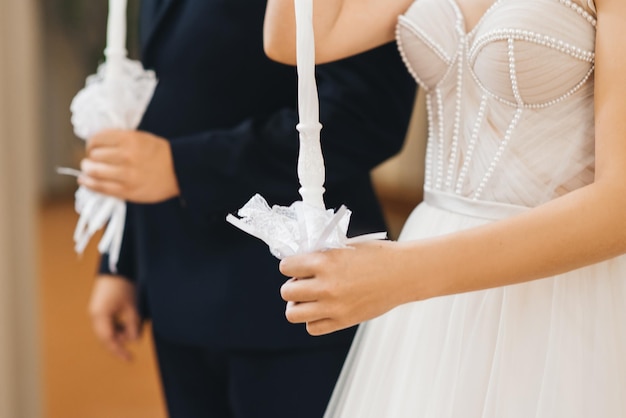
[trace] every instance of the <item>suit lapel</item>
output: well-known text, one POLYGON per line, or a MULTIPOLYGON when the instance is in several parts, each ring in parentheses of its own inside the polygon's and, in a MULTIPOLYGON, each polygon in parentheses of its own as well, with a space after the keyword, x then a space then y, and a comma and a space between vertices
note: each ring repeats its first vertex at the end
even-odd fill
POLYGON ((142 0, 144 4, 142 6, 142 22, 145 27, 142 30, 142 34, 141 38, 143 55, 145 55, 149 49, 160 26, 164 21, 166 17, 171 10, 174 4, 175 4, 182 0, 142 0))

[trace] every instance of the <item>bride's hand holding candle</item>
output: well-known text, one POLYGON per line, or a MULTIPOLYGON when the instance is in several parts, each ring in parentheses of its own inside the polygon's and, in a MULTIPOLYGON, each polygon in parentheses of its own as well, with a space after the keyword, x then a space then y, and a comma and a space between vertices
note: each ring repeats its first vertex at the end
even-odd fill
POLYGON ((407 265, 401 260, 406 252, 399 250, 404 244, 390 241, 371 241, 354 245, 350 248, 331 250, 289 257, 280 262, 280 271, 291 279, 285 282, 281 288, 281 296, 287 301, 286 316, 291 323, 306 323, 308 332, 313 335, 321 335, 343 329, 378 316, 398 305, 413 300, 414 293, 407 292, 407 285, 416 286, 417 282, 407 270, 407 265))

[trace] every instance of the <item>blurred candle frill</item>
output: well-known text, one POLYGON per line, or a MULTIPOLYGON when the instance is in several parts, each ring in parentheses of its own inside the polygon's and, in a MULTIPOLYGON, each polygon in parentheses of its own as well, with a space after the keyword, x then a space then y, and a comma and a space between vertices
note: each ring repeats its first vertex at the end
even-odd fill
MULTIPOLYGON (((127 58, 126 41, 126 16, 127 0, 110 0, 107 27, 107 44, 105 50, 105 62, 98 67, 97 73, 88 77, 85 86, 74 98, 71 104, 72 122, 75 134, 86 141, 95 134, 106 129, 136 129, 152 97, 157 81, 154 72, 145 70, 140 62, 127 58)), ((75 195, 76 201, 75 208, 79 217, 74 233, 75 252, 82 253, 93 235, 102 228, 107 227, 98 245, 99 252, 108 254, 109 266, 110 270, 115 272, 121 246, 126 213, 126 204, 123 200, 92 191, 81 185, 75 195)), ((79 174, 74 170, 61 169, 60 172, 67 174, 79 174)))

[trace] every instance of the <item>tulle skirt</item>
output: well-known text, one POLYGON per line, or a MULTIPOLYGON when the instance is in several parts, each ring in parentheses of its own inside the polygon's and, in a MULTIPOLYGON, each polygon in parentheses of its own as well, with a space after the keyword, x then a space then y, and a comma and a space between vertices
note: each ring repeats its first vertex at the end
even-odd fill
MULTIPOLYGON (((361 325, 324 417, 364 418, 368 417, 463 418, 617 418, 626 417, 626 257, 623 256, 564 274, 522 284, 438 298, 402 305, 380 317, 361 325)), ((446 196, 431 196, 429 200, 416 208, 404 228, 400 240, 409 240, 438 235, 490 222, 478 216, 502 217, 515 211, 515 207, 472 207, 472 202, 446 203, 446 196)))

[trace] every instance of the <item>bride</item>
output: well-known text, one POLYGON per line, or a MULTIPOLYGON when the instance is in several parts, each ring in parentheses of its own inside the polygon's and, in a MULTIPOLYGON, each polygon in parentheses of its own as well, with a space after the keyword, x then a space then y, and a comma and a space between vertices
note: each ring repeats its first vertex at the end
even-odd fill
MULTIPOLYGON (((279 269, 290 278, 281 289, 289 322, 305 323, 310 334, 325 334, 362 322, 328 409, 327 417, 524 417, 569 418, 626 416, 626 99, 626 2, 619 0, 531 0, 313 0, 317 62, 336 60, 396 39, 405 64, 426 95, 429 129, 423 202, 412 213, 398 242, 372 242, 348 248, 283 259, 279 269)), ((295 63, 295 37, 293 0, 268 0, 265 35, 267 55, 282 62, 295 63)))

